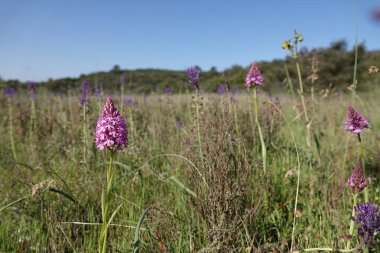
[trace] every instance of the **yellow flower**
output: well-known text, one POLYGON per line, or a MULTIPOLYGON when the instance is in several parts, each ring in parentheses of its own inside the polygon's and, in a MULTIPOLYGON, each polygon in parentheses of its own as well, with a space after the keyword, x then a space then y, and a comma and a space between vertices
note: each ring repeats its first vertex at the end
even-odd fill
POLYGON ((289 48, 290 44, 290 40, 286 40, 288 41, 284 41, 282 44, 282 48, 284 49, 289 48))

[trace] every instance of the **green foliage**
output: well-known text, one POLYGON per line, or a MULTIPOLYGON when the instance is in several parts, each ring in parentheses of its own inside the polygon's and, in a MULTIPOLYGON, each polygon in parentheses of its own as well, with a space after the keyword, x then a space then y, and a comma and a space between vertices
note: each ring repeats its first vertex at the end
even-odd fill
MULTIPOLYGON (((102 87, 108 93, 114 92, 120 89, 120 78, 123 74, 127 79, 127 86, 129 92, 140 94, 162 93, 164 88, 168 86, 173 88, 174 92, 179 93, 183 93, 190 89, 185 72, 176 70, 148 69, 125 70, 121 69, 119 65, 115 65, 110 71, 104 71, 87 74, 83 74, 78 78, 63 78, 40 83, 54 92, 65 92, 68 84, 78 87, 83 80, 89 80, 92 84, 102 87)), ((340 40, 331 43, 330 47, 317 49, 317 56, 320 62, 319 77, 314 86, 317 91, 327 88, 335 88, 339 90, 346 90, 347 87, 352 84, 352 77, 354 62, 354 49, 348 49, 346 40, 340 40)), ((266 61, 258 62, 259 67, 264 76, 265 85, 265 89, 272 92, 286 89, 284 83, 286 76, 284 68, 284 62, 287 66, 291 77, 294 78, 294 86, 298 87, 296 75, 296 69, 293 63, 293 59, 289 56, 284 59, 277 59, 270 61, 266 61)), ((235 65, 227 69, 223 70, 223 76, 214 66, 208 70, 202 70, 200 77, 201 89, 208 92, 214 92, 218 84, 224 83, 227 79, 231 89, 242 89, 245 76, 249 68, 235 65)), ((359 83, 367 85, 359 85, 359 89, 368 89, 370 84, 374 82, 374 77, 368 75, 368 67, 372 65, 380 65, 380 51, 366 51, 364 44, 359 45, 358 72, 358 79, 359 83)), ((308 73, 309 62, 312 52, 304 47, 299 55, 301 63, 302 75, 306 77, 311 73, 308 73)), ((26 86, 16 80, 0 81, 0 87, 4 87, 11 86, 17 89, 21 89, 26 86)), ((306 84, 305 91, 310 91, 306 84)))

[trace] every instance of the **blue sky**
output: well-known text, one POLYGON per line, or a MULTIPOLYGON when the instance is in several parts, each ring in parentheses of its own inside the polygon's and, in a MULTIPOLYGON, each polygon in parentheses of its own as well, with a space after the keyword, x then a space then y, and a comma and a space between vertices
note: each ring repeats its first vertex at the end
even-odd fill
MULTIPOLYGON (((250 62, 284 57, 285 53, 281 48, 282 41, 291 38, 294 29, 302 31, 305 39, 303 45, 310 48, 327 46, 334 40, 345 38, 353 46, 355 35, 355 0, 290 0, 286 1, 270 0, 263 1, 247 0, 234 0, 228 1, 218 0, 161 0, 110 1, 84 0, 1 0, 0 7, 0 76, 4 79, 36 80, 37 81, 68 76, 76 77, 83 73, 110 69, 117 63, 122 69, 149 68, 183 69, 190 65, 198 64, 203 70, 215 66, 220 70, 236 64, 247 66, 250 62)), ((368 49, 380 49, 380 23, 374 23, 369 14, 375 6, 380 6, 380 1, 367 0, 360 1, 358 10, 359 40, 364 41, 368 49)))

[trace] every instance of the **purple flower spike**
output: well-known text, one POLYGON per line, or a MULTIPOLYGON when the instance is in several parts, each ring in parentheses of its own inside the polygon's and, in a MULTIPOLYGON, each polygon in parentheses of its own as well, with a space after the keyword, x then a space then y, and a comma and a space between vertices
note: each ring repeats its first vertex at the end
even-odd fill
POLYGON ((168 95, 172 94, 172 88, 170 87, 165 87, 164 89, 164 93, 168 95))
POLYGON ((246 77, 245 82, 245 86, 250 87, 254 86, 255 85, 262 85, 263 83, 263 77, 256 63, 253 63, 246 77))
POLYGON ((127 81, 125 76, 123 74, 120 78, 121 85, 123 86, 126 84, 126 80, 127 81))
POLYGON ((80 95, 80 105, 82 105, 82 106, 88 103, 88 97, 89 93, 91 90, 90 82, 86 80, 84 80, 79 90, 81 94, 80 95))
POLYGON ((225 94, 226 93, 228 89, 226 85, 222 84, 219 84, 217 87, 217 93, 221 95, 225 94))
POLYGON ((184 127, 184 122, 182 120, 178 119, 176 121, 176 127, 179 129, 184 127))
POLYGON ((95 90, 95 94, 93 94, 97 97, 100 97, 102 93, 102 92, 100 88, 96 88, 95 90))
POLYGON ((363 129, 368 128, 369 128, 369 125, 366 119, 360 114, 356 111, 350 106, 348 108, 348 117, 345 123, 345 130, 351 132, 359 134, 363 129))
POLYGON ((96 147, 100 150, 104 150, 104 148, 108 148, 113 151, 120 149, 128 146, 128 133, 126 125, 124 120, 117 108, 115 106, 111 98, 112 97, 108 97, 103 109, 102 115, 99 118, 97 122, 96 133, 96 147))
POLYGON ((358 236, 361 242, 368 247, 372 247, 375 242, 375 234, 378 234, 380 231, 380 212, 379 208, 373 203, 370 202, 366 203, 361 203, 355 206, 355 216, 351 219, 358 224, 358 236))
POLYGON ((123 99, 123 104, 128 105, 133 105, 137 103, 135 99, 132 97, 128 96, 123 99))
POLYGON ((353 171, 352 174, 348 180, 347 183, 352 189, 355 192, 361 192, 366 186, 367 188, 367 183, 360 161, 358 161, 356 166, 353 171))
POLYGON ((186 72, 187 73, 189 80, 189 82, 194 88, 199 89, 199 82, 198 84, 199 79, 199 75, 200 71, 194 66, 192 66, 188 68, 187 67, 186 72))
POLYGON ((28 81, 27 84, 27 85, 30 90, 35 90, 36 86, 36 82, 32 81, 28 81))
POLYGON ((6 96, 10 97, 14 96, 15 91, 14 90, 12 87, 7 87, 7 89, 6 87, 4 91, 6 95, 6 96))

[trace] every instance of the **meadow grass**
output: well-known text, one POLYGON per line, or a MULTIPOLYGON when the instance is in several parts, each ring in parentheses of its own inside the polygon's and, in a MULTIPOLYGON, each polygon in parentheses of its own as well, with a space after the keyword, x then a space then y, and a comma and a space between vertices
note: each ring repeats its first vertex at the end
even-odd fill
MULTIPOLYGON (((114 175, 109 206, 110 214, 121 205, 108 230, 108 252, 133 252, 138 241, 139 252, 266 252, 285 252, 307 248, 324 247, 345 249, 352 207, 351 188, 345 184, 360 154, 360 145, 354 135, 346 132, 343 127, 351 97, 345 94, 330 92, 328 97, 315 95, 312 132, 317 134, 311 149, 305 141, 307 135, 301 107, 287 94, 278 94, 279 101, 262 92, 258 95, 260 111, 258 115, 268 153, 266 174, 264 173, 260 148, 261 144, 257 129, 252 130, 249 110, 251 95, 243 92, 233 97, 229 95, 199 94, 203 97, 201 110, 192 107, 192 94, 141 97, 135 96, 138 104, 124 105, 123 114, 129 129, 133 121, 133 134, 128 147, 114 155, 114 175), (177 120, 184 121, 184 126, 175 125, 177 120), (200 138, 202 142, 201 158, 198 144, 200 138), (296 196, 298 202, 294 213, 296 196), (291 246, 293 233, 295 242, 291 246)), ((12 97, 12 118, 8 118, 8 101, 5 96, 1 96, 0 150, 0 252, 97 252, 102 215, 100 198, 104 184, 109 157, 95 148, 94 133, 99 111, 97 98, 90 97, 84 122, 78 94, 56 96, 39 87, 35 101, 35 116, 30 117, 29 99, 25 93, 12 97), (33 152, 28 139, 30 120, 34 120, 33 152), (11 119, 14 145, 9 142, 9 119, 11 119), (87 133, 87 147, 83 147, 83 133, 87 133)), ((371 129, 361 135, 365 151, 366 176, 370 178, 368 190, 370 200, 378 200, 379 134, 380 120, 378 113, 380 89, 368 93, 357 93, 364 103, 355 105, 371 123, 371 129)), ((352 246, 359 245, 354 231, 352 246)), ((305 96, 305 104, 311 104, 310 96, 305 96)), ((115 104, 120 105, 119 97, 114 95, 115 104)))

